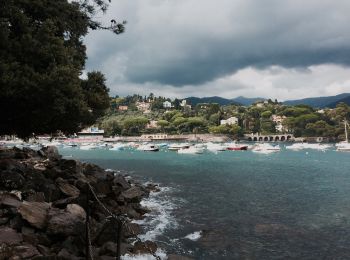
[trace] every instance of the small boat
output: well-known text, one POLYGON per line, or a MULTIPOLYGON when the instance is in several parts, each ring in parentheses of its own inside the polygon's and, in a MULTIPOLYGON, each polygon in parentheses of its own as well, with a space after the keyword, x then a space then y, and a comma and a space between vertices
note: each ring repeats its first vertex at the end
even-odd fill
POLYGON ((180 154, 202 154, 204 151, 204 149, 199 147, 192 146, 187 148, 182 148, 177 151, 180 154))
POLYGON ((98 148, 98 146, 94 144, 81 144, 80 146, 80 150, 90 150, 98 148))
POLYGON ((227 150, 237 151, 242 150, 248 150, 248 146, 244 145, 234 145, 236 146, 231 146, 227 147, 227 150))
POLYGON ((181 149, 185 149, 190 147, 190 144, 186 143, 174 143, 168 146, 169 151, 170 150, 176 150, 174 151, 181 149))
POLYGON ((269 154, 270 153, 280 152, 280 148, 277 144, 277 146, 270 145, 272 144, 263 143, 261 144, 257 144, 257 145, 253 147, 252 151, 254 152, 261 153, 269 154))
POLYGON ((144 145, 143 145, 137 148, 137 150, 144 151, 150 151, 155 152, 159 151, 159 147, 157 145, 151 144, 146 144, 144 145))
POLYGON ((346 152, 350 152, 350 144, 348 140, 348 134, 347 127, 349 127, 349 125, 346 119, 344 120, 345 134, 345 141, 341 142, 336 144, 337 151, 346 152))
POLYGON ((211 152, 214 152, 223 151, 227 150, 227 146, 223 144, 219 143, 212 143, 210 142, 206 144, 206 149, 211 152))

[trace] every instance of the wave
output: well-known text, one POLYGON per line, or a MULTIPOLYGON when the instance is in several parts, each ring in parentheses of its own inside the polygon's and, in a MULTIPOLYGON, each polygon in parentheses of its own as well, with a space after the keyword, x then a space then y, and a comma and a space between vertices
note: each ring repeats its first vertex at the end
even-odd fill
POLYGON ((167 194, 173 190, 167 187, 160 187, 160 192, 151 192, 148 198, 146 198, 141 201, 141 205, 149 209, 151 213, 146 213, 143 220, 138 220, 132 221, 142 226, 146 232, 146 233, 139 235, 139 238, 143 241, 149 240, 154 241, 157 237, 161 235, 169 228, 176 228, 177 224, 176 219, 172 216, 172 212, 175 208, 175 204, 172 202, 167 194))
POLYGON ((202 234, 202 231, 196 231, 196 232, 189 234, 186 236, 184 237, 187 239, 194 241, 196 241, 201 238, 202 234))

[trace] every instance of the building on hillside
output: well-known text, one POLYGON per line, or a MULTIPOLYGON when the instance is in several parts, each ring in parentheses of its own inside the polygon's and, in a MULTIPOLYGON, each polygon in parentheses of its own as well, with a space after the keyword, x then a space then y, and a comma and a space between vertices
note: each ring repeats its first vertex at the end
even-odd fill
POLYGON ((158 128, 158 121, 154 120, 152 120, 146 125, 146 129, 154 129, 158 128))
POLYGON ((143 112, 146 113, 150 111, 151 103, 145 102, 141 102, 139 101, 135 103, 136 106, 138 110, 143 112))
POLYGON ((128 106, 124 105, 120 105, 118 108, 119 111, 127 111, 128 110, 128 106))
POLYGON ((181 101, 180 106, 185 109, 191 109, 191 105, 187 104, 187 102, 185 99, 181 101))
POLYGON ((94 126, 83 129, 82 131, 78 132, 77 136, 80 138, 89 139, 102 139, 104 135, 104 130, 99 129, 98 127, 92 127, 94 126))
POLYGON ((171 102, 167 101, 166 101, 164 102, 163 103, 163 108, 172 108, 173 106, 171 102))
POLYGON ((155 140, 166 140, 168 139, 168 135, 167 134, 159 133, 157 134, 145 134, 141 135, 141 139, 144 140, 150 140, 148 141, 155 140))
POLYGON ((231 117, 225 120, 220 120, 220 125, 234 125, 238 124, 238 118, 236 117, 231 117))
POLYGON ((283 122, 287 117, 285 116, 273 115, 272 114, 271 119, 276 125, 275 128, 277 132, 285 132, 289 130, 287 129, 283 126, 283 122))

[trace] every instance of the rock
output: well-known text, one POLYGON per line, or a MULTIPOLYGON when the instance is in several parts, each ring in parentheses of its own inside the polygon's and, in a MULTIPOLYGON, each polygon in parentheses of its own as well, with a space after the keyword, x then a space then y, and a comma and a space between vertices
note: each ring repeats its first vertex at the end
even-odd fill
POLYGON ((135 254, 155 254, 155 253, 157 250, 157 245, 153 242, 148 240, 144 242, 139 241, 135 242, 133 250, 134 255, 135 254))
POLYGON ((18 208, 22 203, 17 196, 11 193, 7 192, 4 192, 0 194, 0 205, 8 206, 11 207, 18 208))
POLYGON ((125 224, 123 229, 124 233, 124 237, 126 238, 135 237, 141 233, 141 228, 138 224, 134 223, 127 223, 125 224))
POLYGON ((59 181, 57 184, 62 193, 70 197, 78 197, 80 194, 80 190, 74 186, 70 184, 65 182, 59 181))
POLYGON ((127 200, 130 201, 136 201, 136 202, 140 201, 144 193, 139 187, 135 186, 134 186, 123 192, 122 193, 121 195, 127 200))
POLYGON ((44 152, 45 156, 50 159, 53 160, 59 160, 63 157, 59 154, 57 147, 53 146, 49 146, 42 148, 41 151, 44 152))
POLYGON ((169 254, 167 259, 170 260, 194 260, 194 259, 189 257, 172 254, 169 254))
POLYGON ((70 260, 74 260, 78 259, 78 258, 69 253, 67 249, 63 248, 63 250, 62 248, 58 254, 59 258, 60 257, 59 259, 70 260))
MULTIPOLYGON (((117 243, 116 243, 109 241, 108 240, 100 249, 99 254, 101 255, 112 256, 116 256, 117 250, 117 243)), ((124 243, 121 243, 121 255, 124 255, 132 250, 132 246, 128 244, 124 243)))
POLYGON ((6 227, 0 227, 0 244, 4 243, 8 245, 13 245, 20 244, 23 240, 23 238, 21 234, 16 232, 14 229, 6 227))
POLYGON ((20 173, 12 171, 5 170, 0 172, 0 185, 1 189, 10 190, 17 190, 22 188, 25 182, 25 179, 20 173))
POLYGON ((81 234, 84 229, 84 224, 86 217, 85 210, 76 204, 69 204, 65 210, 55 208, 51 208, 48 215, 49 217, 47 231, 50 234, 66 235, 65 236, 81 234))
POLYGON ((29 244, 24 244, 15 247, 16 256, 19 256, 21 260, 22 259, 26 259, 31 258, 40 254, 37 249, 33 245, 29 244))
POLYGON ((55 207, 62 208, 66 208, 68 204, 76 204, 77 200, 78 201, 77 197, 70 197, 66 198, 53 202, 53 206, 55 207))
POLYGON ((114 185, 117 185, 123 188, 124 189, 129 189, 131 186, 122 175, 118 175, 114 177, 113 182, 114 185))
POLYGON ((27 201, 32 202, 45 202, 45 194, 42 192, 34 192, 33 194, 29 195, 26 199, 27 201))
POLYGON ((24 219, 33 226, 39 229, 42 229, 46 227, 47 221, 48 211, 50 207, 50 204, 43 202, 30 202, 24 201, 20 207, 19 208, 19 212, 23 219, 24 219))
POLYGON ((37 248, 40 253, 45 256, 49 256, 51 253, 50 249, 47 247, 43 245, 39 245, 41 244, 37 245, 37 248))
POLYGON ((5 225, 9 220, 9 218, 5 217, 4 218, 0 218, 0 225, 5 225))

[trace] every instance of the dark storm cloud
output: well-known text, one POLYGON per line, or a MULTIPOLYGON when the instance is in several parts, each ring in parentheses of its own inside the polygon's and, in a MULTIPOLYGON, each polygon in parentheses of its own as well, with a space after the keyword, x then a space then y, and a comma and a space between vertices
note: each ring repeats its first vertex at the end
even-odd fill
POLYGON ((104 32, 90 35, 87 41, 89 53, 88 68, 101 67, 120 73, 115 79, 138 84, 152 82, 162 85, 182 86, 189 85, 199 85, 233 73, 238 70, 249 66, 263 68, 273 65, 289 68, 302 68, 318 64, 333 63, 343 65, 350 65, 350 31, 347 27, 350 23, 350 1, 312 0, 307 1, 293 0, 234 0, 202 1, 196 0, 136 0, 132 2, 124 0, 112 4, 106 20, 116 16, 128 20, 127 30, 124 35, 116 37, 104 32))

